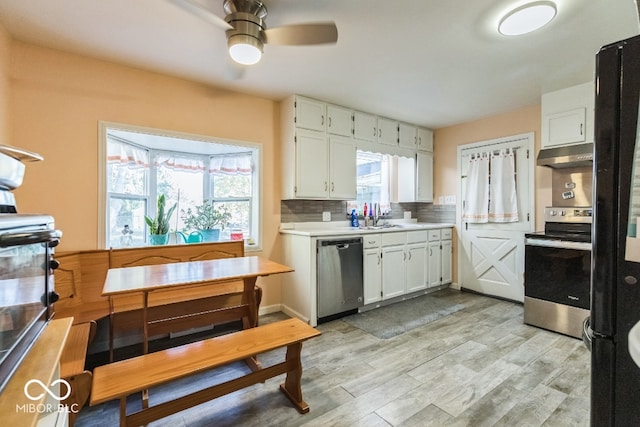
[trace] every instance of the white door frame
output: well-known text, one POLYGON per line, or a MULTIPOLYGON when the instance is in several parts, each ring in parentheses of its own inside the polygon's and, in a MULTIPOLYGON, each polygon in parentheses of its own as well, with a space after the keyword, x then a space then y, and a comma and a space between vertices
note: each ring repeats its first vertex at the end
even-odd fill
POLYGON ((458 240, 457 261, 458 287, 461 288, 464 286, 463 280, 464 276, 463 271, 464 250, 463 239, 464 223, 462 220, 462 205, 463 201, 462 176, 462 167, 461 160, 463 151, 470 150, 486 151, 498 149, 500 144, 504 144, 518 140, 523 140, 521 152, 526 150, 528 162, 528 178, 529 182, 528 195, 528 225, 527 232, 532 232, 535 228, 535 189, 534 132, 529 132, 510 136, 461 145, 457 146, 457 200, 461 202, 456 204, 456 226, 458 230, 458 240))

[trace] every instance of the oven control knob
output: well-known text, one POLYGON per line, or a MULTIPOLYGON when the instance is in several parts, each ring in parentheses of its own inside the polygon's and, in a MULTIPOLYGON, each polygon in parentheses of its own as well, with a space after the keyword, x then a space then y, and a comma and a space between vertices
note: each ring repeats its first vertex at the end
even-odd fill
POLYGON ((561 212, 560 210, 560 215, 562 216, 566 216, 566 211, 562 210, 561 212))
POLYGON ((558 213, 554 210, 550 210, 549 212, 550 216, 556 216, 557 214, 558 213))
POLYGON ((50 259, 49 264, 49 268, 54 270, 60 267, 60 263, 58 260, 54 259, 50 259))

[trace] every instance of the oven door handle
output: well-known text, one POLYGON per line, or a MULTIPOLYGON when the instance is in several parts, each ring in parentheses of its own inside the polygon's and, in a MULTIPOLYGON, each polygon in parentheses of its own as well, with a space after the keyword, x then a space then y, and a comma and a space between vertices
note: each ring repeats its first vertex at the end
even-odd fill
POLYGON ((583 242, 575 242, 559 240, 543 239, 529 238, 525 238, 525 245, 534 246, 567 249, 582 250, 591 251, 592 247, 591 243, 583 242))
POLYGON ((8 233, 0 235, 0 247, 9 247, 33 244, 42 243, 47 243, 49 247, 55 247, 58 243, 62 235, 61 230, 43 230, 41 231, 28 231, 13 233, 8 233))

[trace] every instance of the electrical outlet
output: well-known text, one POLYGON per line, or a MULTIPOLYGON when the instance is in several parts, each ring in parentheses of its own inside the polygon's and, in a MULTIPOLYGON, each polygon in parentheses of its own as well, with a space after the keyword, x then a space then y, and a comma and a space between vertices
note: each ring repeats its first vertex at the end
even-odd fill
POLYGON ((403 213, 404 217, 403 215, 404 220, 408 220, 411 219, 411 211, 404 211, 403 213))
POLYGON ((326 222, 331 221, 331 212, 329 211, 324 211, 326 212, 322 212, 322 221, 326 222))
POLYGON ((456 196, 454 195, 449 195, 445 196, 445 204, 456 204, 456 196))
POLYGON ((444 203, 444 198, 443 196, 439 196, 438 199, 438 204, 443 205, 444 203))

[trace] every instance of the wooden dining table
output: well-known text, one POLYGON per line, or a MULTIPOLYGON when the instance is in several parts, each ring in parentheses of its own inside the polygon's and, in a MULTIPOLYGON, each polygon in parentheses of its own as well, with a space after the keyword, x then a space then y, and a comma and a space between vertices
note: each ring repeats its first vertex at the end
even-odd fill
MULTIPOLYGON (((258 309, 254 289, 258 277, 261 277, 294 271, 292 268, 259 256, 240 257, 139 266, 112 268, 108 270, 102 294, 109 298, 111 318, 114 312, 113 298, 119 296, 130 294, 142 294, 143 300, 143 352, 148 354, 149 326, 148 314, 149 304, 149 297, 151 293, 196 286, 218 286, 231 281, 244 281, 240 310, 235 311, 243 321, 243 328, 255 327, 258 321, 257 316, 258 309)), ((110 339, 110 354, 112 355, 112 339, 110 339)), ((114 328, 112 323, 110 334, 114 328)))

